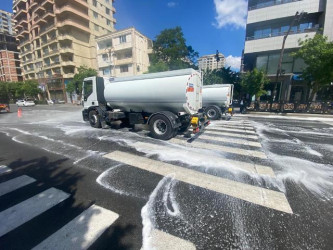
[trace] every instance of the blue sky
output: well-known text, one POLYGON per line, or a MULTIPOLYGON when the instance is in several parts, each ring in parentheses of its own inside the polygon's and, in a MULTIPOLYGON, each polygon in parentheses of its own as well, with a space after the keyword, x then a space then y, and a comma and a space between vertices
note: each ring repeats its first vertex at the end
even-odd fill
MULTIPOLYGON (((200 55, 213 54, 217 49, 227 57, 227 63, 234 68, 239 67, 242 50, 244 45, 245 31, 247 0, 168 0, 116 0, 114 6, 117 12, 114 17, 117 19, 116 29, 121 29, 133 26, 149 38, 154 39, 163 29, 181 26, 188 45, 191 45, 200 55)), ((12 12, 12 0, 1 0, 0 9, 12 12)))

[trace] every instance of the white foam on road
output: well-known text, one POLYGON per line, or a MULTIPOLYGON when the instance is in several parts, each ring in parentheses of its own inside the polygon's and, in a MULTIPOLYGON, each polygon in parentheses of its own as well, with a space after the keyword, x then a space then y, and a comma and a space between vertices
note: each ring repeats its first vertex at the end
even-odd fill
POLYGON ((6 173, 8 173, 12 171, 13 170, 8 167, 4 165, 0 165, 0 175, 6 173))
POLYGON ((198 141, 193 141, 192 143, 188 143, 186 140, 182 140, 177 138, 173 138, 169 140, 169 142, 182 145, 188 147, 193 147, 205 149, 209 149, 230 153, 247 156, 251 157, 255 157, 263 159, 267 159, 267 156, 262 152, 258 151, 241 149, 237 148, 213 144, 200 142, 198 141))
POLYGON ((1 196, 16 190, 27 185, 32 183, 36 181, 35 179, 30 177, 26 175, 22 175, 24 176, 20 176, 5 182, 0 183, 0 196, 1 196))
MULTIPOLYGON (((289 180, 299 184, 301 184, 311 192, 318 195, 323 198, 329 200, 333 199, 332 191, 333 185, 333 164, 321 164, 317 162, 296 157, 290 156, 279 155, 274 152, 270 152, 270 147, 271 139, 265 135, 264 131, 273 132, 278 129, 268 127, 263 124, 257 123, 258 130, 257 130, 263 140, 262 142, 267 154, 268 154, 269 159, 273 160, 273 164, 277 166, 275 173, 278 179, 283 183, 283 181, 289 180)), ((292 138, 290 141, 299 145, 303 146, 303 150, 305 153, 311 153, 316 156, 320 157, 321 153, 317 154, 313 152, 314 151, 309 152, 309 148, 312 149, 304 143, 299 141, 298 139, 292 138)), ((274 143, 278 143, 278 140, 274 140, 274 143)), ((289 131, 283 131, 282 132, 286 133, 289 131)))
POLYGON ((134 147, 137 151, 142 152, 148 155, 157 155, 160 160, 167 161, 179 161, 189 165, 202 166, 206 168, 214 168, 223 169, 234 174, 245 173, 249 174, 253 177, 257 177, 256 174, 262 175, 266 175, 271 177, 275 177, 273 170, 269 167, 258 164, 226 159, 220 156, 216 155, 211 152, 203 152, 200 150, 193 148, 185 148, 181 146, 171 144, 166 146, 143 142, 134 142, 128 145, 134 147))
POLYGON ((203 134, 198 137, 200 139, 204 139, 212 141, 217 141, 221 142, 232 143, 237 144, 244 145, 261 148, 261 143, 257 142, 250 141, 242 139, 238 139, 222 137, 217 137, 211 136, 204 134, 203 134))
POLYGON ((51 249, 63 249, 80 250, 87 249, 100 237, 103 232, 107 229, 118 219, 119 215, 116 213, 96 205, 93 205, 86 210, 63 227, 42 242, 40 244, 33 248, 33 250, 51 249))
POLYGON ((174 192, 172 191, 175 181, 172 174, 171 175, 165 176, 158 184, 151 194, 150 193, 149 199, 145 206, 142 208, 141 213, 143 227, 142 234, 143 238, 143 242, 141 250, 195 250, 196 248, 194 244, 190 242, 157 229, 156 226, 156 221, 155 206, 158 201, 158 194, 163 191, 163 197, 162 201, 167 212, 171 216, 175 216, 180 217, 181 215, 177 204, 174 197, 174 192), (169 199, 172 207, 175 211, 170 211, 167 204, 169 199))
POLYGON ((64 192, 54 188, 51 188, 26 200, 16 205, 5 210, 0 213, 0 237, 18 227, 51 208, 61 202, 67 199, 70 195, 64 192))
POLYGON ((141 169, 163 176, 167 176, 174 173, 174 178, 180 181, 196 186, 220 193, 250 202, 259 205, 281 211, 288 213, 292 213, 290 206, 284 194, 283 193, 254 186, 230 180, 184 168, 174 165, 131 154, 118 151, 115 151, 104 156, 104 157, 141 169))

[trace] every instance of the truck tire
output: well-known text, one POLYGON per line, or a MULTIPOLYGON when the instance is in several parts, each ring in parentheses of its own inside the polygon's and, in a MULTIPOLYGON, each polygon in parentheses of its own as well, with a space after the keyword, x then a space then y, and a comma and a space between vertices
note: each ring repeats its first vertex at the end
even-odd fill
POLYGON ((166 116, 160 114, 156 114, 158 115, 153 116, 151 120, 150 121, 149 126, 152 137, 158 139, 163 140, 167 140, 171 139, 174 135, 175 134, 175 130, 172 126, 169 120, 166 116))
POLYGON ((205 113, 207 116, 209 120, 217 120, 221 118, 221 114, 220 110, 216 107, 212 106, 205 108, 205 113))
POLYGON ((89 113, 89 122, 92 127, 96 128, 100 128, 102 127, 101 124, 100 117, 96 110, 91 110, 89 113))

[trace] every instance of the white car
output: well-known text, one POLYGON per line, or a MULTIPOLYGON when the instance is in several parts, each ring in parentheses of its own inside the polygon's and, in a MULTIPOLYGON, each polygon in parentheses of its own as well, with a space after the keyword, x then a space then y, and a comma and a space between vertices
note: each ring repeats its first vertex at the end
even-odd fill
POLYGON ((17 106, 21 107, 19 106, 35 106, 35 105, 34 101, 30 100, 19 100, 16 102, 17 106))

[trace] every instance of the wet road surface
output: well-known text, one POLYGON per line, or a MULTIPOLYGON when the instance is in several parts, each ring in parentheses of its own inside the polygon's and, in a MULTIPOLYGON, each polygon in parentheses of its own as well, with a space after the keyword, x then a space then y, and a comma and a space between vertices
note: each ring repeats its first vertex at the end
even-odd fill
POLYGON ((0 113, 0 221, 0 249, 56 249, 65 248, 76 249, 244 249, 331 249, 333 245, 333 165, 333 119, 264 117, 236 115, 229 121, 217 121, 212 123, 201 137, 190 144, 180 135, 166 142, 150 138, 148 132, 139 126, 134 131, 115 125, 115 129, 105 130, 92 128, 82 120, 80 107, 64 105, 23 107, 22 117, 18 117, 15 108, 8 114, 0 113))

